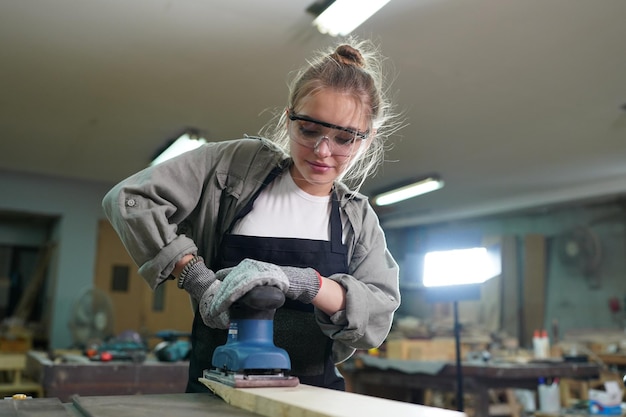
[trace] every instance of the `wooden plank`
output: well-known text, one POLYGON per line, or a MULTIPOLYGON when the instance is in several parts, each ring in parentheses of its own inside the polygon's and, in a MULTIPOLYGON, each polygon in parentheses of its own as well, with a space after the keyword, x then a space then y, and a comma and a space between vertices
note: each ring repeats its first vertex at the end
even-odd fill
POLYGON ((481 292, 481 300, 475 303, 479 306, 479 314, 478 323, 480 323, 485 331, 491 333, 496 333, 502 328, 501 321, 502 317, 501 314, 502 306, 501 308, 502 280, 502 276, 500 275, 490 279, 482 285, 481 292))
MULTIPOLYGON (((386 342, 386 358, 416 361, 454 361, 456 358, 456 348, 455 339, 450 337, 439 337, 430 339, 393 339, 386 342)), ((488 336, 482 337, 466 337, 461 338, 461 353, 464 358, 471 351, 482 350, 487 349, 488 345, 491 341, 488 336)))
POLYGON ((0 370, 20 370, 20 371, 24 369, 26 365, 26 354, 14 353, 0 353, 0 370))
POLYGON ((598 353, 597 356, 605 365, 626 366, 626 355, 622 353, 613 354, 605 353, 598 353))
POLYGON ((521 315, 520 304, 520 282, 518 268, 518 249, 517 238, 514 236, 505 236, 502 240, 502 301, 501 305, 502 313, 502 328, 508 336, 519 341, 521 333, 521 326, 520 319, 521 315))
POLYGON ((546 249, 545 236, 538 234, 531 234, 524 237, 524 249, 523 300, 523 337, 520 341, 523 346, 531 346, 534 329, 544 329, 545 309, 546 267, 546 249))
POLYGON ((397 417, 462 417, 464 413, 402 402, 363 395, 315 387, 302 384, 296 387, 266 388, 254 388, 236 389, 214 381, 201 378, 199 380, 228 404, 269 417, 283 416, 300 417, 377 417, 385 415, 397 417))
POLYGON ((52 257, 56 248, 56 244, 52 243, 46 243, 40 250, 35 270, 33 276, 30 280, 28 285, 24 290, 13 313, 13 318, 17 320, 20 323, 26 323, 29 319, 35 304, 36 299, 39 294, 47 276, 46 272, 52 257))

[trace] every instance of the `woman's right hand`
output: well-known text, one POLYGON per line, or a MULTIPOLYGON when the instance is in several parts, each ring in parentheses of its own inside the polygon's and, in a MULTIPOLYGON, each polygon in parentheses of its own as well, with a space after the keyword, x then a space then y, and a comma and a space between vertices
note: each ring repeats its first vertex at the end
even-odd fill
POLYGON ((194 256, 183 258, 186 262, 179 262, 181 265, 178 280, 178 286, 186 290, 197 303, 198 301, 199 312, 204 323, 209 327, 225 329, 229 327, 229 315, 227 311, 211 314, 210 310, 216 294, 223 283, 215 277, 215 273, 206 266, 202 257, 194 256))

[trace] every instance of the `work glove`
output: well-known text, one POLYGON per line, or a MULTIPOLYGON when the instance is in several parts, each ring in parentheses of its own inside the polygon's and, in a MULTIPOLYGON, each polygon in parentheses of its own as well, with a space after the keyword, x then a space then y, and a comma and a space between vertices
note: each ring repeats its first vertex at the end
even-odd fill
POLYGON ((308 304, 315 298, 321 287, 322 279, 321 275, 314 268, 305 268, 285 266, 280 266, 281 269, 289 279, 289 288, 285 294, 286 297, 308 304))
POLYGON ((286 297, 306 303, 310 303, 320 290, 321 276, 313 268, 283 267, 268 263, 245 258, 240 264, 235 267, 217 271, 216 279, 224 281, 215 295, 215 299, 209 308, 209 316, 215 316, 228 310, 231 304, 255 287, 264 285, 275 286, 284 292, 286 297))
POLYGON ((198 304, 201 317, 205 325, 213 328, 226 329, 229 327, 230 318, 227 310, 215 315, 211 315, 209 311, 209 307, 212 303, 215 296, 222 284, 221 280, 217 280, 213 271, 206 267, 204 262, 201 258, 184 272, 184 278, 182 282, 182 286, 198 304))

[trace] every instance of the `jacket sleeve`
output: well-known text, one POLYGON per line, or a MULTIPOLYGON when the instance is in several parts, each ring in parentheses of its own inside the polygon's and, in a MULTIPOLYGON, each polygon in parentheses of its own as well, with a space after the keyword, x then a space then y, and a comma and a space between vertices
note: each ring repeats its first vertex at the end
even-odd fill
POLYGON ((178 233, 178 224, 190 214, 196 206, 213 165, 214 147, 212 143, 141 171, 122 181, 109 191, 103 199, 103 208, 107 217, 118 234, 126 249, 139 268, 139 272, 153 289, 169 277, 177 261, 188 253, 197 253, 197 247, 189 237, 178 233))
MULTIPOLYGON (((324 333, 335 341, 335 350, 342 350, 348 357, 356 349, 367 349, 380 346, 391 329, 394 313, 400 305, 399 274, 398 266, 388 250, 385 238, 377 217, 369 204, 365 204, 362 230, 355 238, 354 249, 349 266, 349 274, 335 274, 328 277, 346 288, 346 309, 329 316, 316 309, 317 321, 324 333)), ((347 359, 343 357, 335 362, 347 359)))

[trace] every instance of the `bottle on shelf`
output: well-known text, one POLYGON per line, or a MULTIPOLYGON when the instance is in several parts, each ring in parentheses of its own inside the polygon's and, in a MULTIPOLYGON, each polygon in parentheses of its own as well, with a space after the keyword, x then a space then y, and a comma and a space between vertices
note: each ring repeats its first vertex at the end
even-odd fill
POLYGON ((546 330, 542 330, 536 329, 533 334, 533 354, 536 359, 545 359, 549 357, 549 341, 548 336, 546 330))

